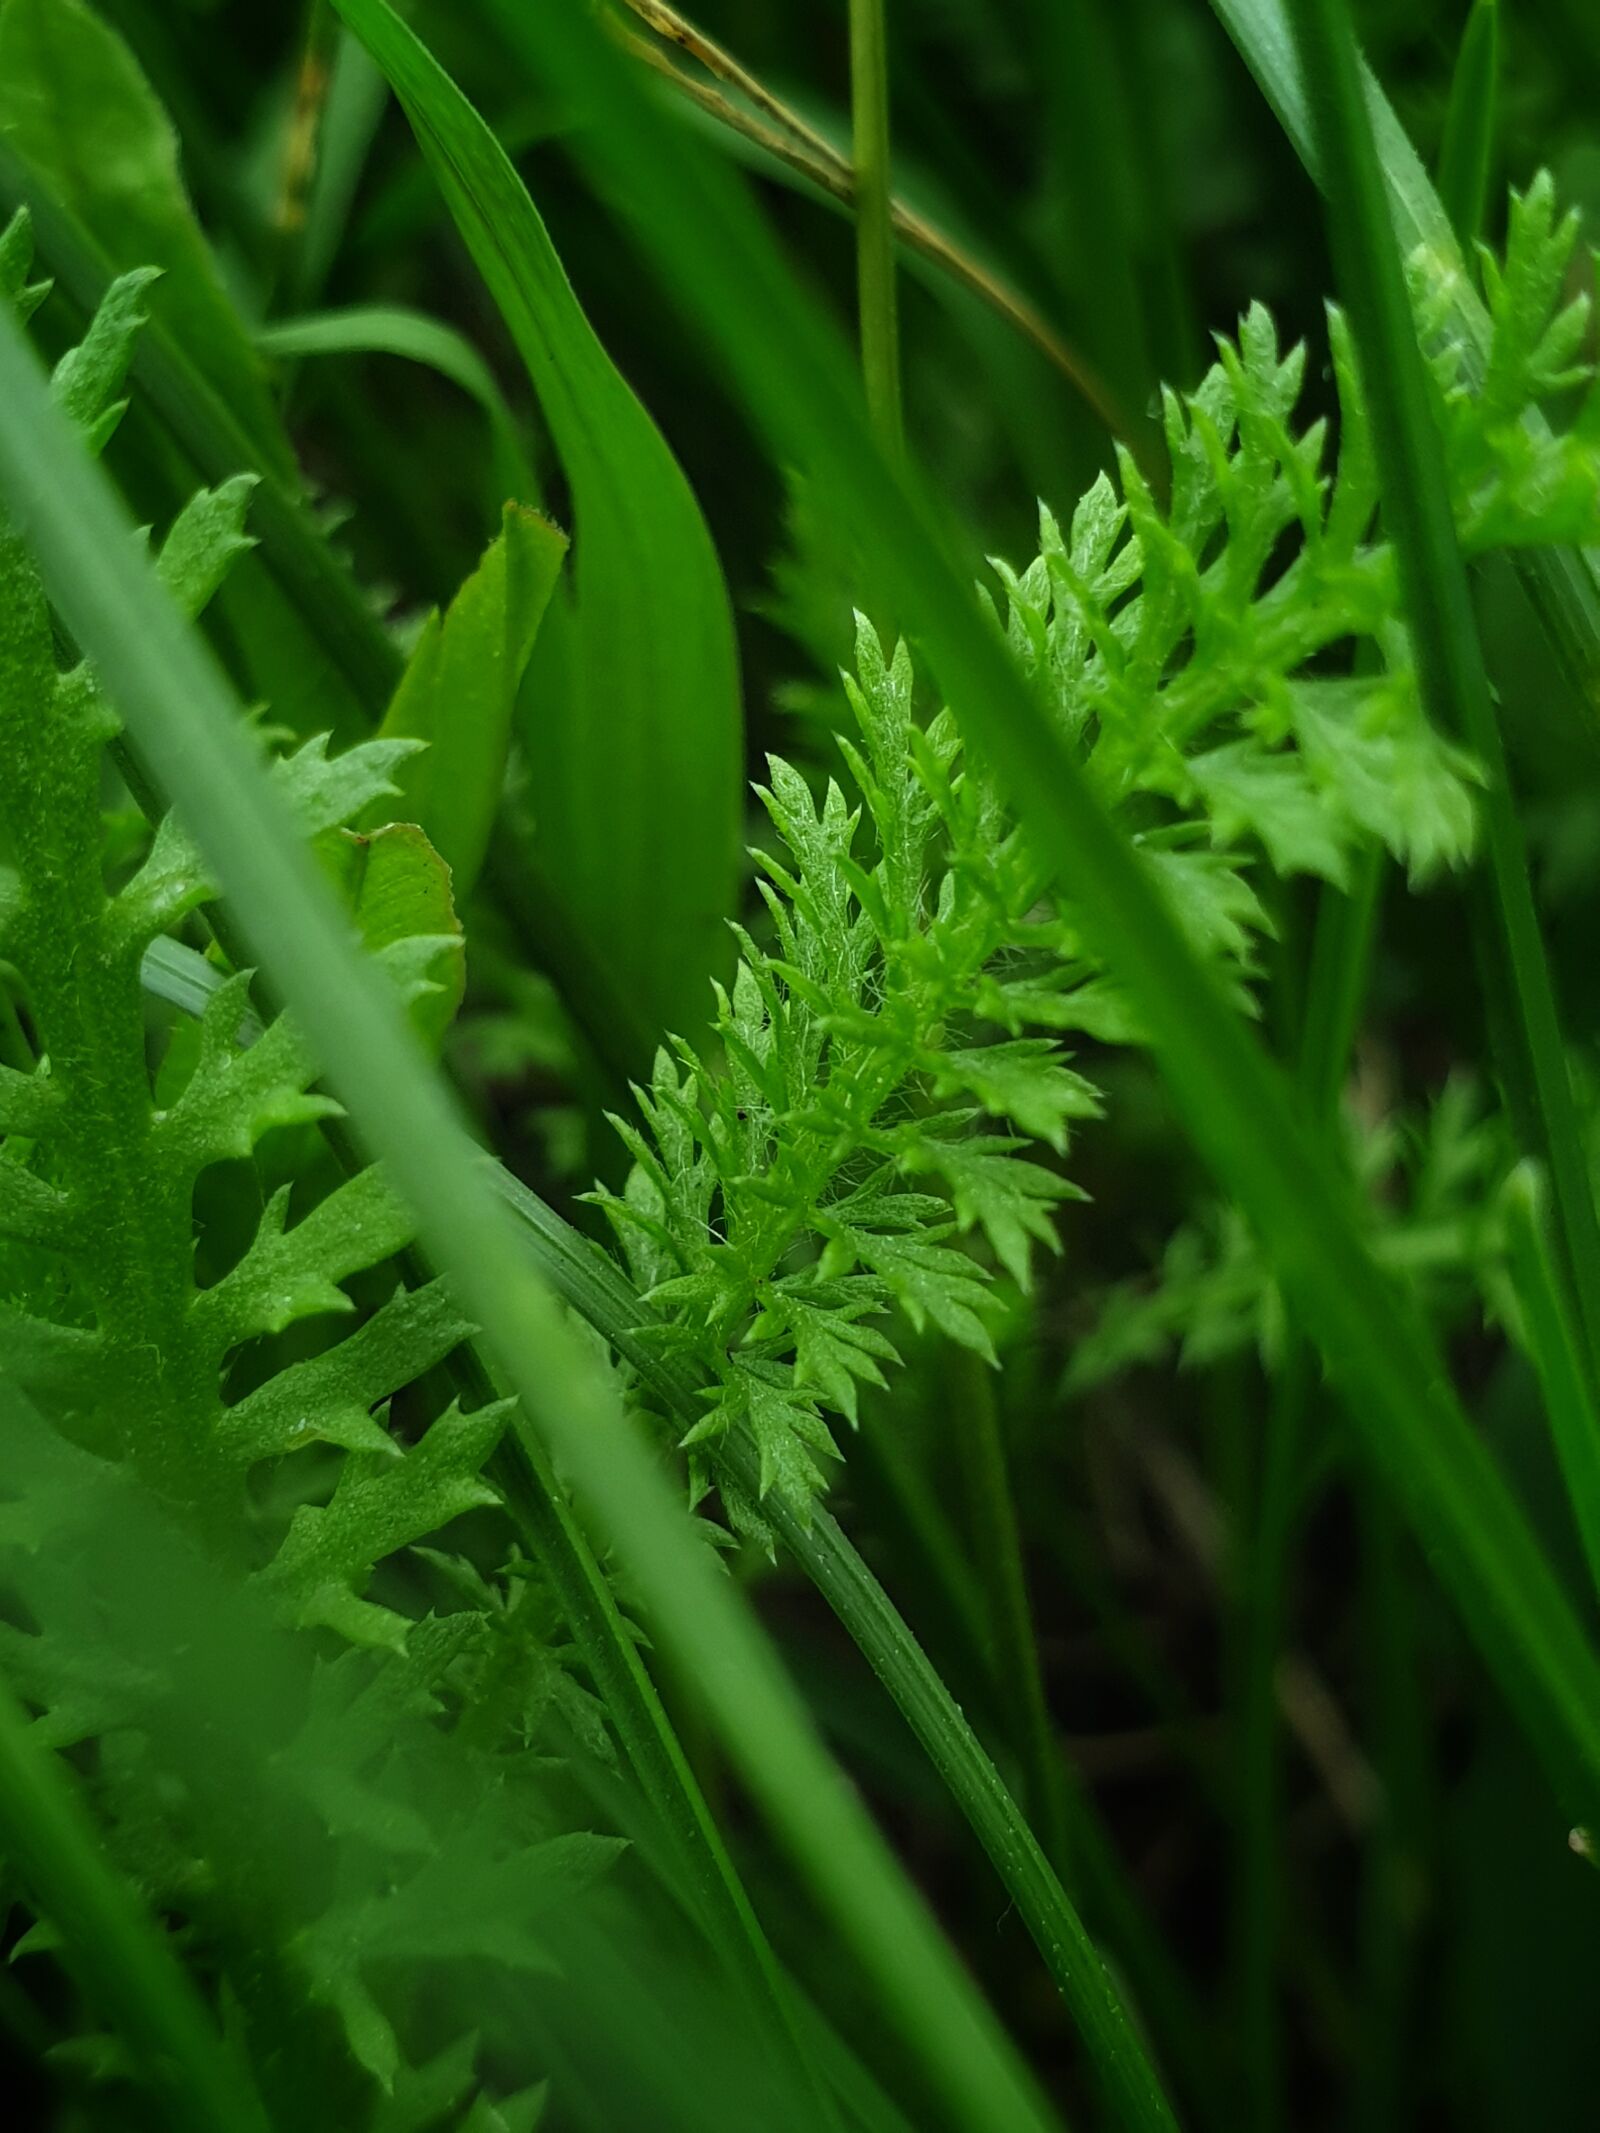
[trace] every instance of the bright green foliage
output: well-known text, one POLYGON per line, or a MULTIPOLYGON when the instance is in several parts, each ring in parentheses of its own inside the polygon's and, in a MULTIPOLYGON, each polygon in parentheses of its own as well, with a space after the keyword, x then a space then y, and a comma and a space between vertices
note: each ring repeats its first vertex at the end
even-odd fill
POLYGON ((567 279, 535 203, 484 122, 385 0, 338 0, 338 9, 395 88, 457 225, 504 316, 533 383, 570 490, 575 545, 570 601, 559 599, 547 622, 519 708, 518 733, 530 767, 534 863, 563 930, 574 932, 615 991, 637 1003, 650 1031, 683 1018, 723 950, 722 924, 733 907, 737 876, 741 712, 728 590, 699 505, 660 432, 600 342, 567 279))
MULTIPOLYGON (((14 869, 0 879, 4 953, 19 971, 42 1056, 31 1076, 9 1069, 0 1092, 0 1224, 13 1300, 0 1304, 7 1362, 87 1446, 129 1464, 217 1546, 249 1555, 247 1479, 255 1465, 329 1441, 393 1466, 385 1479, 344 1477, 326 1511, 303 1508, 270 1575, 292 1617, 337 1620, 364 1641, 396 1642, 396 1620, 357 1600, 374 1563, 484 1498, 475 1474, 498 1434, 499 1418, 445 1419, 402 1459, 371 1410, 450 1352, 466 1329, 435 1292, 400 1293, 346 1345, 295 1363, 233 1405, 225 1388, 231 1358, 304 1319, 353 1310, 343 1284, 408 1243, 410 1223, 374 1170, 337 1185, 309 1209, 292 1205, 289 1184, 271 1193, 234 1263, 205 1287, 196 1278, 194 1238, 195 1187, 215 1164, 248 1160, 268 1133, 313 1122, 337 1108, 310 1088, 314 1072, 291 1026, 280 1017, 248 1051, 238 1048, 249 983, 238 975, 209 1000, 194 1043, 150 1078, 139 972, 148 946, 212 897, 211 887, 187 839, 169 818, 127 880, 108 887, 101 815, 102 756, 117 726, 88 667, 59 668, 43 594, 19 538, 0 531, 0 738, 10 770, 0 808, 14 869)), ((97 445, 114 425, 146 276, 116 282, 82 343, 56 369, 56 397, 97 445)), ((314 742, 276 768, 311 834, 326 837, 393 787, 393 770, 412 744, 387 740, 332 758, 314 742)), ((161 544, 159 568, 170 589, 192 612, 205 603, 242 547, 248 482, 196 497, 161 544)), ((428 996, 439 939, 391 924, 377 949, 408 996, 428 996)), ((4 241, 7 294, 22 287, 27 246, 20 221, 4 241)))
MULTIPOLYGON (((248 2034, 270 2035, 279 2064, 265 2073, 283 2108, 299 2106, 295 2080, 342 2084, 347 2123, 366 2123, 366 2086, 337 2071, 325 2031, 343 2033, 358 2064, 400 2103, 416 2080, 394 2027, 407 2003, 394 1981, 425 1974, 440 2014, 463 2023, 461 2082, 473 2075, 472 2000, 448 1981, 477 1961, 520 1974, 550 1964, 543 1930, 551 1912, 602 1874, 622 1848, 614 1841, 549 1827, 535 1759, 498 1756, 503 1740, 520 1745, 538 1714, 537 1692, 505 1679, 494 1609, 465 1608, 418 1624, 404 1659, 347 1650, 331 1658, 276 1628, 259 1594, 221 1574, 118 1470, 8 1410, 5 1514, 0 1530, 0 1587, 34 1627, 0 1626, 5 1671, 38 1710, 38 1737, 58 1746, 95 1742, 95 1799, 119 1860, 157 1903, 212 1946, 248 2034), (475 1713, 486 1693, 494 1702, 494 1724, 441 1732, 439 1714, 475 1713), (306 2018, 305 2005, 329 2010, 331 2023, 306 2018)), ((24 1953, 51 1944, 36 1928, 24 1953)))
MULTIPOLYGON (((693 1450, 746 1420, 761 1450, 762 1484, 807 1507, 834 1447, 824 1409, 855 1420, 858 1384, 880 1384, 897 1351, 878 1322, 894 1307, 991 1359, 995 1299, 988 1271, 959 1247, 960 1231, 982 1228, 1013 1273, 1025 1280, 1030 1239, 1053 1240, 1048 1211, 1075 1190, 1055 1171, 1025 1157, 1023 1133, 1065 1150, 1069 1123, 1098 1112, 1097 1095, 1050 1039, 1009 1034, 985 1045, 971 1041, 971 1013, 1008 1031, 1046 1019, 1020 977, 1001 982, 988 969, 1003 948, 1028 962, 1055 930, 1033 918, 1043 884, 991 781, 965 758, 948 712, 924 729, 913 715, 911 662, 902 646, 888 662, 865 621, 858 636, 858 680, 847 685, 862 744, 843 744, 865 807, 852 809, 832 781, 819 805, 798 773, 776 758, 763 797, 785 852, 757 854, 776 941, 769 951, 741 930, 741 963, 716 1021, 728 1072, 715 1075, 684 1042, 658 1055, 651 1087, 638 1093, 646 1131, 618 1122, 636 1163, 623 1195, 601 1194, 640 1284, 673 1321, 661 1337, 714 1377, 706 1418, 685 1440, 693 1450), (857 851, 866 812, 873 849, 857 851)), ((753 1506, 732 1501, 731 1515, 760 1529, 753 1506)))
POLYGON ((1504 264, 1485 249, 1479 254, 1493 333, 1482 380, 1470 379, 1459 339, 1448 330, 1455 298, 1450 275, 1437 272, 1428 253, 1418 252, 1411 264, 1413 296, 1440 395, 1463 547, 1468 554, 1538 542, 1594 543, 1600 519, 1600 390, 1589 354, 1593 305, 1588 288, 1573 289, 1572 271, 1582 226, 1577 209, 1559 215, 1550 174, 1541 172, 1525 195, 1513 194, 1504 264), (1585 395, 1575 420, 1557 430, 1526 421, 1528 409, 1582 389, 1585 395))
MULTIPOLYGON (((975 1230, 1023 1287, 1035 1242, 1055 1246, 1053 1211, 1076 1188, 1022 1152, 1029 1138, 1064 1153, 1070 1123, 1097 1114, 1097 1093, 1041 1030, 1136 1041, 1138 1019, 1083 940, 947 710, 923 729, 914 714, 911 660, 862 626, 848 696, 861 741, 840 742, 862 806, 830 782, 820 805, 795 769, 775 758, 763 799, 787 854, 758 854, 774 945, 740 931, 741 964, 716 1020, 725 1073, 677 1040, 639 1096, 645 1128, 619 1127, 636 1162, 624 1193, 601 1195, 641 1286, 672 1321, 660 1338, 706 1372, 708 1415, 684 1441, 693 1454, 742 1420, 760 1446, 762 1485, 808 1504, 837 1449, 826 1416, 856 1420, 858 1384, 880 1384, 895 1347, 880 1322, 893 1306, 990 1359, 996 1298, 988 1270, 958 1247, 975 1230)), ((1281 354, 1269 316, 1256 305, 1193 396, 1163 399, 1173 490, 1165 508, 1124 452, 1121 501, 1103 475, 1079 503, 1067 531, 1042 509, 1040 556, 1021 574, 1000 563, 1009 644, 1129 830, 1197 949, 1225 973, 1246 1010, 1267 916, 1248 878, 1256 863, 1346 886, 1354 854, 1378 840, 1421 879, 1472 854, 1475 766, 1422 712, 1391 551, 1376 529, 1377 483, 1354 355, 1340 314, 1329 315, 1341 409, 1338 466, 1328 470, 1326 425, 1294 430, 1306 351, 1281 354)), ((1445 355, 1438 360, 1461 537, 1468 550, 1600 536, 1600 466, 1590 418, 1559 440, 1524 427, 1527 411, 1575 382, 1587 305, 1556 306, 1576 226, 1554 224, 1547 180, 1516 206, 1505 271, 1490 274, 1496 352, 1482 393, 1467 393, 1445 355)), ((1182 1235, 1163 1306, 1124 1310, 1123 1354, 1160 1346, 1161 1311, 1195 1329, 1257 1307, 1264 1286, 1241 1217, 1219 1255, 1182 1235)), ((732 1500, 734 1521, 759 1531, 754 1507, 732 1500)), ((1425 325, 1433 297, 1420 264, 1417 296, 1425 325)))
POLYGON ((400 773, 407 807, 451 869, 457 902, 464 902, 480 871, 502 795, 515 700, 568 547, 566 537, 543 515, 516 502, 505 505, 501 529, 442 617, 437 610, 429 616, 382 725, 386 735, 418 738, 429 746, 400 773))
MULTIPOLYGON (((538 1922, 610 1863, 616 1841, 547 1830, 537 1760, 522 1753, 550 1712, 594 1749, 606 1740, 594 1706, 568 1673, 532 1566, 506 1592, 447 1552, 425 1557, 448 1611, 419 1619, 366 1594, 416 1543, 500 1502, 482 1473, 506 1426, 506 1403, 450 1407, 403 1440, 388 1425, 388 1403, 448 1357, 471 1331, 440 1282, 393 1292, 341 1340, 270 1345, 303 1322, 355 1317, 347 1287, 409 1244, 412 1224, 375 1167, 333 1185, 308 1205, 294 1182, 266 1191, 228 1265, 204 1283, 196 1271, 197 1196, 219 1164, 274 1166, 262 1143, 307 1148, 295 1132, 336 1113, 288 1019, 255 1021, 247 972, 225 978, 153 1059, 140 975, 147 952, 215 894, 195 851, 168 817, 130 870, 112 868, 102 810, 106 751, 119 730, 90 668, 59 666, 49 612, 23 542, 0 525, 0 836, 0 952, 19 975, 39 1063, 0 1071, 0 1357, 63 1434, 7 1428, 0 1565, 7 1606, 0 1651, 46 1742, 95 1742, 95 1803, 120 1866, 210 1947, 247 2030, 259 2019, 287 2085, 331 2078, 324 2022, 367 2075, 402 2100, 410 2080, 397 1981, 485 1961, 515 1973, 549 1965, 538 1922), (197 1754, 180 1715, 203 1707, 227 1751, 197 1754), (160 1547, 140 1553, 140 1521, 156 1518, 134 1475, 161 1501, 160 1547), (436 1721, 471 1706, 471 1734, 451 1744, 436 1721), (283 1638, 284 1627, 332 1632, 315 1647, 283 1638), (193 1681, 166 1678, 173 1639, 193 1681)), ((321 739, 274 764, 275 777, 343 880, 356 930, 414 1008, 432 1009, 462 954, 443 863, 414 825, 388 825, 355 839, 342 825, 386 801, 415 741, 385 738, 331 757, 321 739)), ((147 275, 117 281, 84 340, 57 368, 56 397, 96 446, 113 430, 147 275)), ((195 497, 160 544, 161 576, 194 613, 244 546, 250 482, 195 497)), ((27 284, 27 229, 21 217, 0 237, 0 295, 16 303, 27 284)), ((455 2061, 458 2096, 476 2094, 471 2038, 455 2061)), ((537 2098, 510 2099, 503 2123, 529 2124, 537 2098)), ((485 2093, 471 2122, 500 2123, 485 2093)))

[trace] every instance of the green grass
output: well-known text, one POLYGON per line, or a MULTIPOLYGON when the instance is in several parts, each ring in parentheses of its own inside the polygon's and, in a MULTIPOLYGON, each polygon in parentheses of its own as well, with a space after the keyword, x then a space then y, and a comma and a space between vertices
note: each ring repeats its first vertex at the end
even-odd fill
POLYGON ((1600 1811, 1600 1076, 1593 1061, 1600 428, 1583 230, 1594 123, 1568 11, 1214 0, 1214 22, 1141 3, 1079 35, 1042 7, 717 14, 333 3, 281 24, 225 3, 181 47, 137 0, 0 0, 0 553, 0 2052, 30 2125, 435 2133, 708 2129, 1483 2127, 1584 2122, 1597 1885, 1579 1855, 1600 1811))

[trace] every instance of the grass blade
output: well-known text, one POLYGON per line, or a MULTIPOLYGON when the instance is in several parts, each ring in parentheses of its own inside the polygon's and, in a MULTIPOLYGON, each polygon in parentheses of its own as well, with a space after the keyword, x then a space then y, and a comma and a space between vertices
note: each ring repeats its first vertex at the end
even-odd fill
POLYGON ((537 70, 582 103, 591 120, 577 144, 601 183, 621 201, 658 269, 690 308, 780 457, 798 462, 851 525, 875 569, 873 591, 906 620, 971 737, 986 748, 1062 884, 1076 895, 1086 933, 1137 1002, 1184 1123, 1218 1178, 1249 1213, 1302 1320, 1335 1375, 1357 1429, 1569 1796, 1590 1799, 1600 1778, 1600 1667, 1522 1514, 1456 1401, 1417 1314, 1376 1266, 1362 1240, 1348 1188, 1296 1119, 1284 1078, 1225 1002, 1186 942, 1159 891, 1096 799, 944 551, 926 498, 874 450, 843 348, 798 293, 748 204, 672 130, 582 16, 490 2, 537 70))
MULTIPOLYGON (((1362 77, 1396 237, 1404 256, 1423 245, 1443 264, 1461 269, 1450 276, 1450 328, 1461 344, 1466 375, 1481 374, 1489 343, 1489 321, 1471 275, 1463 268, 1452 224, 1407 134, 1376 81, 1363 67, 1362 77)), ((1589 714, 1592 729, 1600 733, 1600 578, 1589 556, 1575 550, 1543 549, 1519 553, 1513 563, 1567 674, 1589 714)), ((1276 115, 1314 183, 1324 183, 1320 155, 1313 133, 1311 112, 1284 0, 1211 0, 1212 8, 1276 115)))
POLYGON ((1600 1594, 1600 1419, 1547 1230, 1547 1187, 1536 1166, 1524 1161, 1513 1174, 1507 1188, 1506 1205, 1512 1277, 1524 1320, 1524 1337, 1538 1377, 1558 1459, 1596 1592, 1600 1594))
POLYGON ((705 1549, 531 1262, 507 1211, 494 1198, 475 1148, 413 1040, 381 975, 352 951, 328 889, 267 778, 236 702, 212 657, 160 588, 112 488, 52 407, 38 361, 9 317, 0 323, 0 490, 27 531, 51 595, 78 641, 97 662, 137 741, 194 832, 272 982, 295 1013, 362 1137, 416 1211, 424 1244, 473 1317, 521 1404, 516 1426, 539 1459, 550 1449, 611 1538, 649 1609, 655 1634, 702 1697, 734 1764, 862 1972, 880 2008, 927 2070, 956 2125, 1034 2132, 1052 2122, 1031 2081, 827 1751, 761 1631, 705 1549))
POLYGON ((497 477, 506 494, 526 503, 538 502, 538 484, 519 437, 514 417, 488 364, 462 333, 427 314, 401 304, 349 306, 273 321, 257 330, 256 347, 268 357, 288 360, 357 354, 385 354, 425 366, 452 382, 478 403, 488 420, 497 455, 497 477))
POLYGON ((1296 0, 1305 78, 1317 89, 1313 106, 1334 254, 1365 376, 1387 521, 1395 546, 1424 701, 1439 728, 1460 730, 1486 771, 1483 819, 1493 898, 1493 941, 1479 941, 1487 990, 1505 992, 1491 1020, 1499 1024, 1509 1056, 1501 1063, 1512 1114, 1528 1151, 1548 1163, 1554 1190, 1566 1278, 1577 1298, 1591 1383, 1600 1382, 1600 1227, 1508 767, 1455 529, 1444 458, 1393 229, 1358 55, 1344 0, 1296 0))
POLYGON ((1477 0, 1459 48, 1453 75, 1438 168, 1439 195, 1462 247, 1467 253, 1481 236, 1494 160, 1500 73, 1499 0, 1477 0))
POLYGON ((546 891, 620 990, 637 999, 652 1030, 691 1027, 707 1014, 707 976, 722 960, 737 879, 741 807, 741 716, 731 613, 721 568, 697 503, 660 433, 606 354, 579 305, 532 200, 485 123, 385 0, 336 0, 342 15, 394 87, 451 212, 526 362, 571 488, 575 538, 572 619, 559 665, 539 653, 521 732, 537 807, 536 860, 546 891))

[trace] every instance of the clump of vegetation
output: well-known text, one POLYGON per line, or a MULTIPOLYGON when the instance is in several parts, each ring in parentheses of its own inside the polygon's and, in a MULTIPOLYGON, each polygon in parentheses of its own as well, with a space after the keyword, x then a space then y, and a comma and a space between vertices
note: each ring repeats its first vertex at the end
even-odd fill
MULTIPOLYGON (((849 0, 850 153, 673 9, 421 12, 319 0, 298 28, 208 19, 218 107, 262 145, 230 147, 194 67, 137 5, 0 0, 0 1364, 0 2016, 30 2123, 53 2127, 796 2128, 1505 2124, 1505 2095, 1566 2123, 1588 2078, 1559 2044, 1593 1926, 1600 1549, 1600 1130, 1583 1043, 1600 666, 1600 411, 1582 210, 1557 206, 1563 84, 1527 82, 1551 141, 1511 141, 1494 0, 1471 8, 1439 126, 1433 54, 1376 51, 1441 138, 1437 194, 1394 112, 1365 94, 1347 0, 1214 1, 1328 200, 1338 304, 1278 271, 1292 346, 1262 302, 1195 360, 1211 297, 1137 156, 1132 89, 1173 26, 1138 8, 1153 44, 1026 9, 1008 32, 1044 81, 1034 206, 1081 232, 1054 297, 901 197, 889 115, 937 52, 849 0), (715 145, 851 210, 861 379, 715 145), (553 170, 559 139, 659 274, 645 290, 553 170), (978 563, 1027 523, 960 454, 962 424, 1039 508, 1033 561, 978 563), (737 448, 800 478, 789 517, 717 465, 737 448), (1511 1958, 1541 2017, 1472 2027, 1511 1958), (1528 163, 1496 243, 1490 171, 1528 163), (933 300, 903 304, 897 253, 923 260, 933 300)), ((960 7, 937 34, 956 52, 1000 33, 960 7)), ((1278 233, 1322 271, 1302 202, 1278 233)), ((795 25, 773 0, 772 81, 795 25)))

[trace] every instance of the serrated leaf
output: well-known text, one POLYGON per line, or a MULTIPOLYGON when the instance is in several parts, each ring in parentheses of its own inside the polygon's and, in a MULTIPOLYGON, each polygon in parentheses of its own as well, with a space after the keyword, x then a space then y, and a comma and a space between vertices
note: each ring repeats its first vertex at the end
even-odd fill
POLYGON ((355 1643, 404 1649, 406 1622, 391 1611, 365 1602, 360 1595, 375 1565, 389 1554, 436 1531, 471 1510, 496 1504, 500 1499, 480 1475, 505 1426, 510 1404, 498 1403, 465 1415, 456 1404, 431 1424, 419 1443, 399 1460, 347 1457, 330 1503, 299 1508, 266 1576, 293 1620, 303 1625, 323 1624, 355 1643))
POLYGON ((283 1455, 316 1440, 396 1457, 400 1450, 372 1413, 381 1402, 443 1361, 471 1332, 440 1281, 417 1290, 400 1289, 363 1326, 321 1354, 289 1365, 227 1410, 219 1434, 229 1453, 243 1464, 283 1455))
POLYGON ((1218 845, 1231 847, 1245 832, 1259 839, 1280 874, 1311 873, 1344 888, 1349 876, 1348 852, 1336 817, 1332 816, 1294 754, 1268 753, 1251 740, 1240 740, 1190 759, 1186 770, 1201 794, 1218 845))
POLYGON ((324 1313, 348 1313, 354 1306, 339 1284, 353 1274, 382 1263, 412 1241, 412 1219, 375 1166, 338 1186, 295 1226, 286 1227, 290 1188, 282 1187, 265 1208, 256 1235, 238 1265, 196 1299, 190 1312, 196 1334, 219 1359, 240 1342, 259 1333, 279 1333, 300 1319, 324 1313))
POLYGON ((1087 1198, 1081 1187, 1017 1153, 1025 1144, 992 1135, 945 1139, 926 1135, 916 1143, 917 1159, 944 1177, 962 1230, 981 1225, 1001 1262, 1024 1292, 1031 1287, 1032 1244, 1037 1242, 1056 1253, 1062 1248, 1052 1216, 1061 1201, 1087 1198))
POLYGON ((1064 1151, 1068 1121, 1102 1116, 1099 1094, 1085 1078, 1066 1067, 1050 1040, 1022 1038, 976 1048, 940 1053, 933 1065, 935 1091, 942 1096, 958 1093, 970 1095, 992 1116, 1009 1117, 1024 1131, 1064 1151))
POLYGON ((158 576, 186 615, 199 616, 221 584, 234 562, 255 544, 244 528, 252 495, 258 484, 255 475, 243 474, 212 489, 200 489, 179 512, 161 545, 156 565, 158 576))

